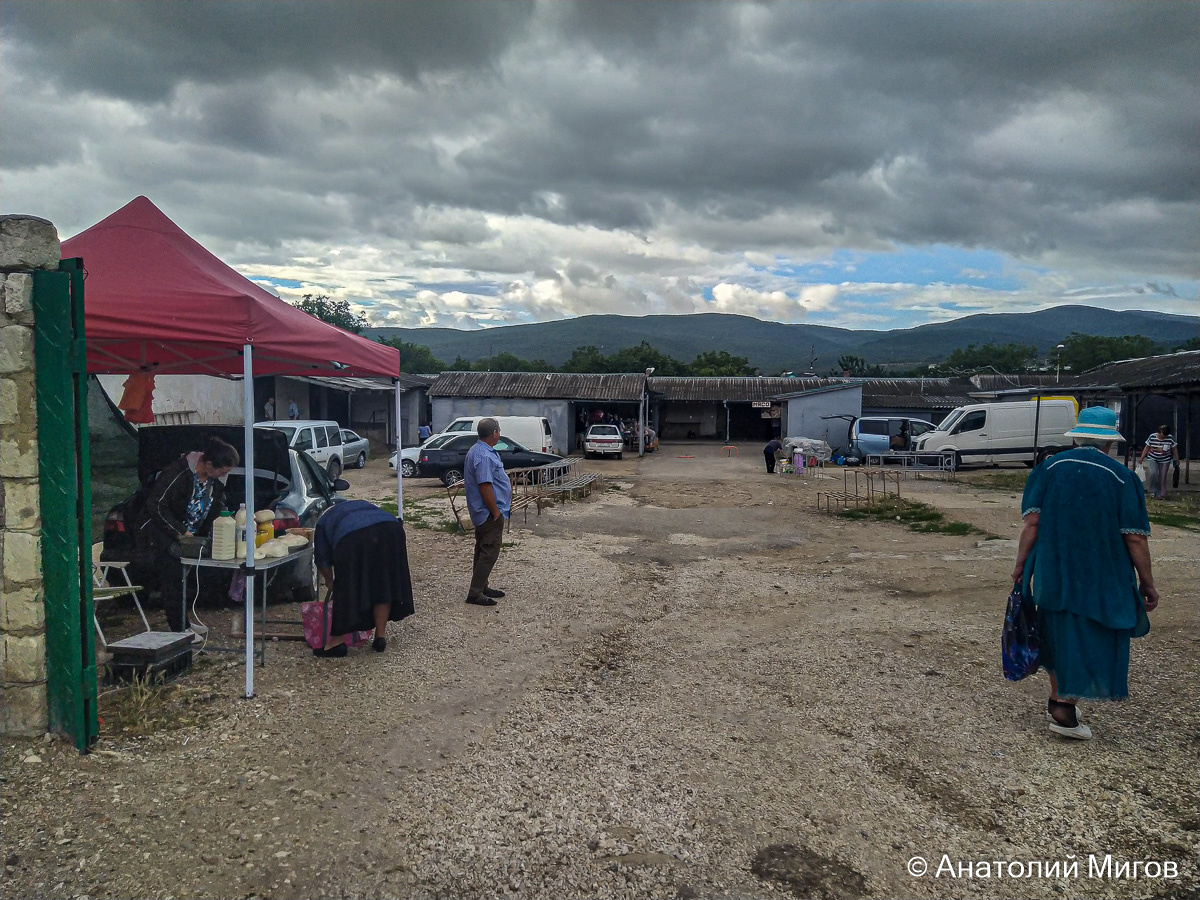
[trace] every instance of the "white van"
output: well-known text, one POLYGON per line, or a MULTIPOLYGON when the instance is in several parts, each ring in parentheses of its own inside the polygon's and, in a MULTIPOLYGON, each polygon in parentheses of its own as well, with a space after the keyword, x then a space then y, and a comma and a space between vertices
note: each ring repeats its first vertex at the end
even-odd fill
POLYGON ((279 430, 287 436, 289 446, 293 449, 306 452, 321 466, 326 470, 331 479, 338 477, 345 467, 343 456, 343 443, 340 426, 337 422, 328 420, 289 420, 256 423, 255 427, 279 430))
POLYGON ((1040 401, 1032 400, 971 404, 954 409, 934 430, 927 433, 916 441, 917 451, 955 451, 957 465, 997 464, 1003 462, 1022 462, 1030 466, 1034 465, 1039 449, 1070 446, 1072 441, 1063 434, 1075 425, 1078 413, 1077 401, 1069 397, 1043 397, 1040 401))
MULTIPOLYGON (((511 439, 532 451, 549 453, 553 452, 553 439, 550 425, 547 418, 534 416, 491 416, 498 421, 502 435, 511 439)), ((453 420, 441 433, 460 432, 475 432, 478 422, 486 416, 460 417, 453 420)))

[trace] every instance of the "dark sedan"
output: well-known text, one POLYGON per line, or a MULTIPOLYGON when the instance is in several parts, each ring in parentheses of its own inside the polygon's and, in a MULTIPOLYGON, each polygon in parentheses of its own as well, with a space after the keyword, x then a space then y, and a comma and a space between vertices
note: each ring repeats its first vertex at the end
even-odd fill
MULTIPOLYGON (((447 487, 463 479, 463 469, 467 453, 479 438, 473 434, 465 434, 435 448, 423 448, 418 459, 419 474, 426 477, 438 476, 447 487)), ((560 461, 561 457, 553 454, 531 451, 515 441, 502 436, 494 446, 506 469, 533 467, 560 461)))

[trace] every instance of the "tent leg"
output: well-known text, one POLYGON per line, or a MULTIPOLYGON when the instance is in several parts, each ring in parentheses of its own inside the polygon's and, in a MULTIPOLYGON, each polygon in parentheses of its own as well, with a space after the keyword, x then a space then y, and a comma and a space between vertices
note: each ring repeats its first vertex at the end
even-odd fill
POLYGON ((1185 418, 1186 442, 1185 453, 1185 484, 1190 484, 1190 461, 1192 454, 1192 449, 1190 445, 1191 433, 1191 409, 1194 395, 1188 394, 1186 397, 1185 418))
POLYGON ((254 698, 254 635, 255 577, 254 554, 255 547, 254 532, 254 514, 256 510, 254 494, 254 409, 252 345, 244 344, 243 349, 244 454, 243 467, 246 474, 244 497, 247 513, 246 531, 244 535, 246 550, 245 566, 246 580, 246 591, 244 599, 245 627, 245 699, 254 698))
POLYGON ((402 401, 402 392, 400 384, 397 380, 394 384, 395 390, 395 412, 396 420, 395 439, 397 483, 397 517, 403 522, 403 478, 401 453, 402 449, 401 407, 402 401))

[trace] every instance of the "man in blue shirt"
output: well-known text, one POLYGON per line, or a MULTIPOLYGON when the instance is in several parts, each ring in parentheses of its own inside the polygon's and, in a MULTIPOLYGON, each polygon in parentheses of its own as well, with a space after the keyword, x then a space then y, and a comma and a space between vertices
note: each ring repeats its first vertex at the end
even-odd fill
POLYGON ((475 532, 475 548, 472 577, 466 603, 481 606, 495 606, 497 599, 506 596, 502 590, 488 588, 488 580, 500 553, 505 519, 509 516, 511 504, 511 484, 498 454, 494 448, 500 437, 499 423, 493 418, 483 418, 477 425, 478 440, 468 452, 463 468, 466 503, 475 532))
POLYGON ((432 433, 431 427, 427 424, 421 424, 418 429, 419 442, 422 444, 429 439, 432 433))

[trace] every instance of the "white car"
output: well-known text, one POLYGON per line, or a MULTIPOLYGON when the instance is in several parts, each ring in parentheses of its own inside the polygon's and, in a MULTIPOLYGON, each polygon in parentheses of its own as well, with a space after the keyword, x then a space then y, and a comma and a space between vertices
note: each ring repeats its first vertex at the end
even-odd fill
MULTIPOLYGON (((403 477, 412 477, 417 474, 417 462, 421 451, 425 449, 434 449, 440 446, 448 440, 458 436, 458 433, 442 433, 432 436, 419 446, 406 447, 401 449, 401 473, 403 477)), ((389 459, 389 468, 396 469, 396 453, 393 452, 389 459)))
POLYGON ((615 455, 618 460, 622 459, 624 444, 623 436, 620 429, 616 425, 608 424, 594 424, 589 427, 584 438, 584 447, 585 457, 592 454, 601 455, 615 455))

